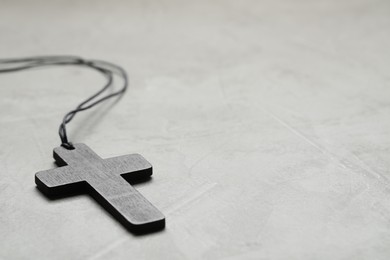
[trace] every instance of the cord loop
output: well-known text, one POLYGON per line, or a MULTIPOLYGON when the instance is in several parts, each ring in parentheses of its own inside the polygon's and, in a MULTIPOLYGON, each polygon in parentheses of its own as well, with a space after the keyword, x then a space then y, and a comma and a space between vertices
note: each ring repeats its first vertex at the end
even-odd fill
POLYGON ((67 149, 75 149, 72 143, 68 141, 66 126, 74 117, 77 113, 91 108, 104 101, 116 96, 120 97, 124 94, 128 86, 128 77, 126 71, 121 67, 109 62, 98 60, 86 60, 80 57, 74 56, 36 56, 36 57, 5 59, 0 59, 0 73, 15 72, 38 67, 58 65, 74 65, 85 66, 101 73, 107 78, 107 81, 103 88, 82 102, 74 109, 69 112, 64 116, 58 132, 61 140, 61 146, 67 149), (120 89, 110 94, 106 94, 105 96, 100 96, 111 87, 114 87, 113 81, 115 75, 123 80, 123 84, 120 89))

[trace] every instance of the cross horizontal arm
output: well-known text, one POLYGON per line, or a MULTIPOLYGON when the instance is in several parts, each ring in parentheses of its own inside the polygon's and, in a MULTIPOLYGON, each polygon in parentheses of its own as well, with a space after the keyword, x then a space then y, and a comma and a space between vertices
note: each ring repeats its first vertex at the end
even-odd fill
POLYGON ((84 184, 84 180, 81 176, 74 173, 74 169, 70 166, 65 166, 56 168, 39 172, 35 174, 35 182, 40 190, 46 194, 51 195, 57 195, 74 191, 81 187, 80 186, 84 184))
POLYGON ((146 178, 152 175, 152 166, 145 158, 138 154, 129 154, 131 155, 126 155, 115 157, 104 159, 104 163, 108 170, 114 174, 118 175, 119 173, 123 177, 128 180, 135 179, 141 179, 146 178))

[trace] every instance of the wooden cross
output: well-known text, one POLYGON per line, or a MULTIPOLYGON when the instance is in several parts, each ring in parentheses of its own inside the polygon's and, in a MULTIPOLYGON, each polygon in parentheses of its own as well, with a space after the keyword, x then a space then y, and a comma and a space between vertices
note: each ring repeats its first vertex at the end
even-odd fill
POLYGON ((35 180, 37 187, 44 193, 48 195, 64 195, 77 192, 87 192, 126 227, 131 231, 136 232, 146 232, 164 228, 165 224, 165 218, 161 212, 157 209, 148 201, 134 188, 127 181, 131 179, 139 179, 146 178, 152 175, 152 165, 148 162, 139 154, 135 154, 127 155, 105 159, 101 158, 95 153, 85 144, 74 144, 75 149, 69 150, 63 147, 54 148, 53 155, 56 162, 61 167, 36 173, 35 180))

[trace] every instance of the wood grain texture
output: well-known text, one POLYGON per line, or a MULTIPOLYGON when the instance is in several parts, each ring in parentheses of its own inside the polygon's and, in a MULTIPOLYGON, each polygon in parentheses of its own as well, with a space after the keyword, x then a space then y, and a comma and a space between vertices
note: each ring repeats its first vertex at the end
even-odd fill
POLYGON ((125 227, 134 232, 141 233, 162 229, 165 225, 165 218, 161 212, 157 209, 138 192, 135 188, 131 186, 127 180, 147 178, 152 175, 152 165, 144 159, 141 155, 137 154, 126 155, 103 160, 85 144, 75 144, 75 149, 69 150, 62 147, 58 147, 54 149, 53 154, 57 164, 61 167, 36 173, 35 177, 35 181, 39 189, 46 194, 50 196, 64 196, 67 194, 77 192, 87 192, 106 209, 122 223, 125 227))

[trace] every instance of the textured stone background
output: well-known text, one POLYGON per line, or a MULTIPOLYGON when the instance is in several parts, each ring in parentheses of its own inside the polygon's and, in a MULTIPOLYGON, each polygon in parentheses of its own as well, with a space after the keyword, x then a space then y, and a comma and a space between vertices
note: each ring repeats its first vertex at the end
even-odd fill
POLYGON ((41 69, 0 75, 0 258, 9 259, 317 259, 390 259, 390 2, 386 0, 353 0, 167 1, 13 1, 2 0, 0 11, 0 57, 14 57, 44 54, 73 54, 112 61, 125 67, 131 78, 131 89, 115 107, 109 102, 96 110, 80 114, 70 125, 70 138, 75 142, 84 142, 103 157, 138 152, 152 162, 155 176, 151 182, 136 185, 138 189, 167 216, 167 228, 163 232, 137 237, 129 233, 88 196, 49 201, 35 189, 34 172, 52 167, 51 150, 59 144, 57 129, 62 115, 104 83, 103 77, 92 71, 77 67, 41 69))

